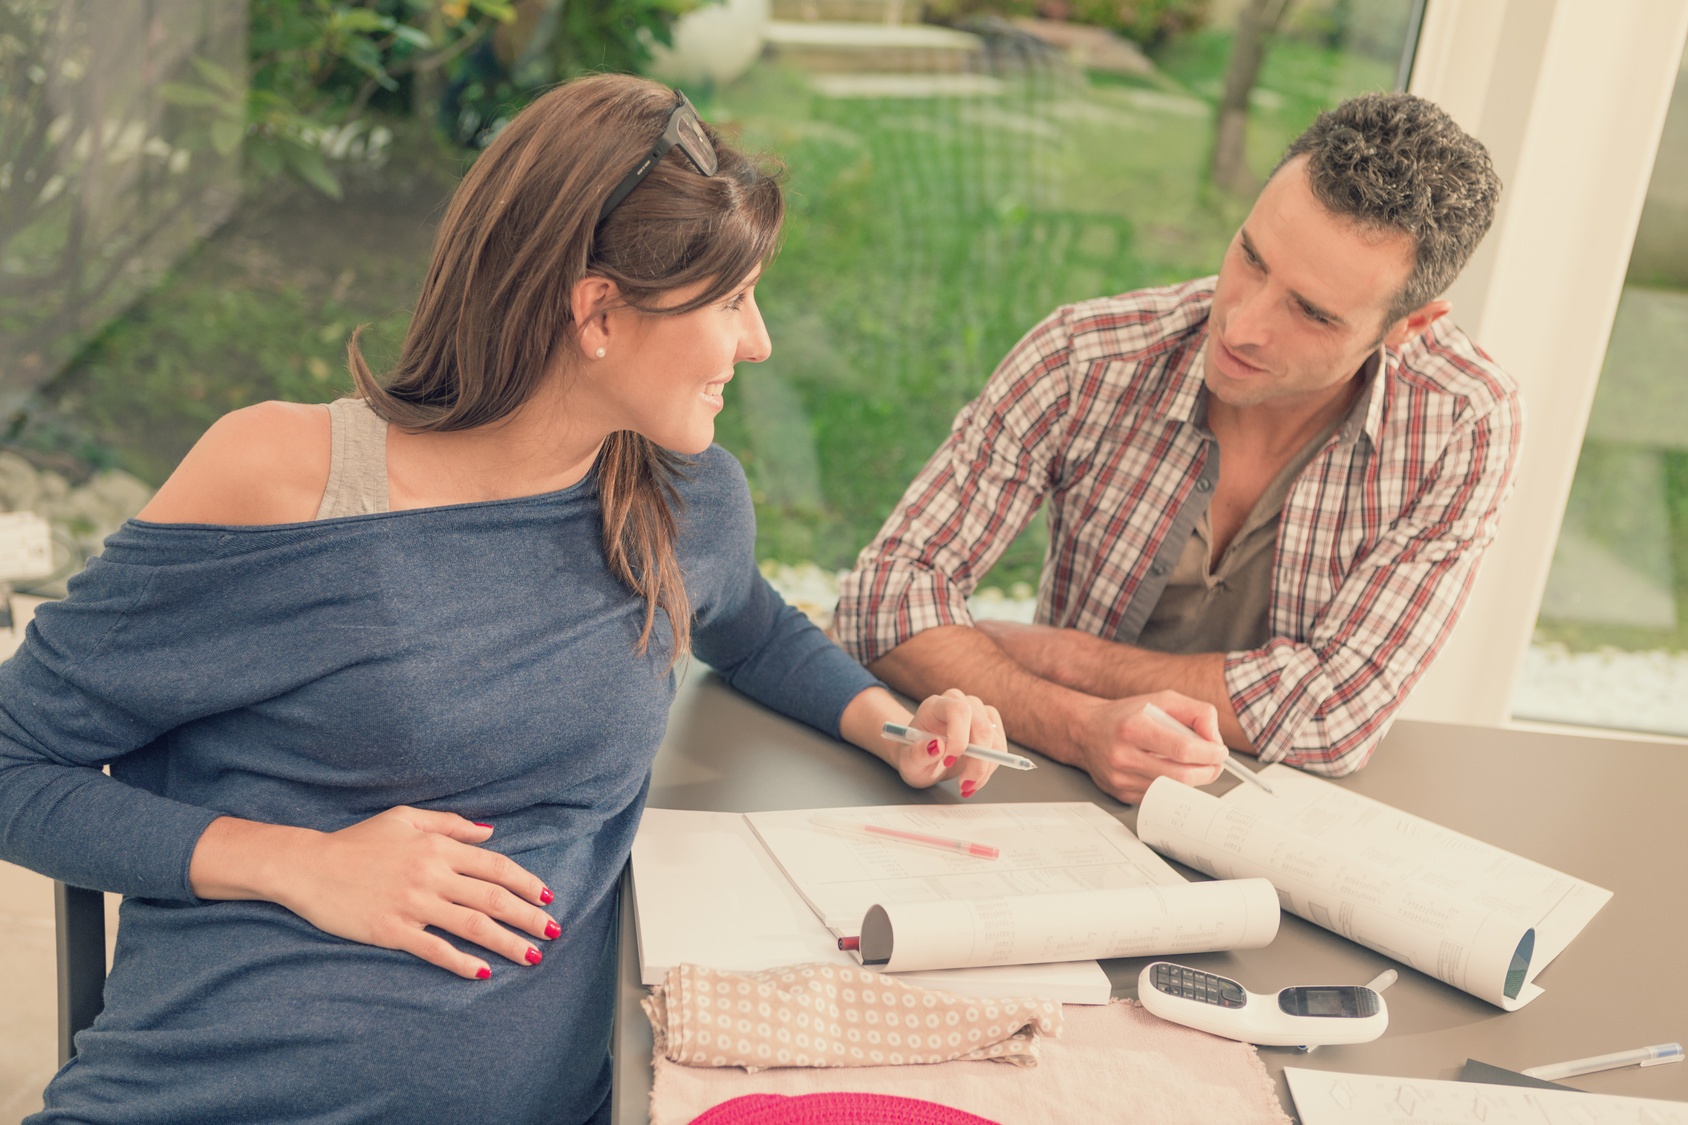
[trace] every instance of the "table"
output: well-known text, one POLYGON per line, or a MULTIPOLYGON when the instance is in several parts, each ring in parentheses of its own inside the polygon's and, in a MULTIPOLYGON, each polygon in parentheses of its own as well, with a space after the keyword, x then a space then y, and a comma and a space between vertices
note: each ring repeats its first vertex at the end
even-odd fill
MULTIPOLYGON (((1560 957, 1536 978, 1546 993, 1527 1008, 1510 1014, 1411 969, 1387 993, 1392 1025, 1378 1042, 1301 1053, 1292 1048, 1260 1048, 1286 1109, 1293 1109, 1281 1071, 1285 1065, 1426 1078, 1455 1078, 1467 1057, 1514 1069, 1688 1038, 1688 969, 1683 963, 1688 904, 1682 858, 1688 851, 1688 746, 1542 731, 1489 729, 1404 721, 1395 725, 1367 768, 1339 784, 1610 889, 1615 897, 1560 957)), ((681 686, 653 773, 651 807, 736 811, 962 800, 952 784, 923 791, 909 789, 879 760, 776 715, 733 691, 712 672, 694 665, 681 686)), ((1380 955, 1285 913, 1277 939, 1264 949, 1178 957, 1179 961, 1239 979, 1256 992, 1299 983, 1364 983, 1393 963, 1380 955)), ((623 896, 615 1049, 615 1125, 645 1125, 651 1079, 651 1033, 642 1010, 630 896, 623 896)), ((1041 767, 1029 774, 1000 770, 974 801, 1094 801, 1134 828, 1136 810, 1105 795, 1082 772, 1031 754, 1041 767)), ((1592 1092, 1688 1101, 1687 1064, 1589 1074, 1569 1083, 1592 1092)), ((1103 961, 1118 997, 1135 997, 1137 975, 1148 959, 1103 961)), ((1214 793, 1240 783, 1222 776, 1214 793)))

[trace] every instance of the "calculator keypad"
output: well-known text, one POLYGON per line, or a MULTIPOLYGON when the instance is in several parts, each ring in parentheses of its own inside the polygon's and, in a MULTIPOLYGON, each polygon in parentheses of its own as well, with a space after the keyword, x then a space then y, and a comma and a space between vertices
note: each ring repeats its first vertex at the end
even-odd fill
POLYGON ((1151 982, 1156 989, 1172 996, 1226 1008, 1242 1008, 1246 1002, 1246 993, 1238 983, 1222 976, 1167 963, 1159 963, 1152 967, 1151 982))

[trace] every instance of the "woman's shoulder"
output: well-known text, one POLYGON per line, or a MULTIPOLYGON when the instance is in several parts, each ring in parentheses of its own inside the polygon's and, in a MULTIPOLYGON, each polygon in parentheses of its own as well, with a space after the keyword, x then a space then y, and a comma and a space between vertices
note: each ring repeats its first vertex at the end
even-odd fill
POLYGON ((713 444, 701 453, 687 458, 675 481, 679 501, 683 548, 688 552, 713 551, 723 544, 734 544, 755 534, 755 515, 750 489, 744 469, 734 455, 718 445, 713 444))
POLYGON ((677 487, 683 503, 688 506, 699 506, 714 510, 722 508, 750 507, 750 492, 745 470, 734 455, 718 444, 712 444, 702 452, 686 459, 686 463, 677 476, 677 487))
POLYGON ((314 518, 329 479, 331 438, 329 412, 323 406, 270 401, 239 409, 218 419, 202 436, 137 518, 156 523, 259 525, 308 521, 314 518))

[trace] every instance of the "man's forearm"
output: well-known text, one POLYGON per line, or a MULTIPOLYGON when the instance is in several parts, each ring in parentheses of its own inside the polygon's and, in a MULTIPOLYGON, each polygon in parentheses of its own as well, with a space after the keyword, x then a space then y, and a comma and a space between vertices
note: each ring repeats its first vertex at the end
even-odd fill
POLYGON ((985 622, 980 626, 1008 657, 1032 675, 1091 696, 1113 699, 1171 690, 1215 706, 1221 735, 1229 747, 1254 754, 1255 748, 1239 724, 1224 678, 1225 653, 1179 654, 1162 653, 1103 639, 1079 630, 985 622))
POLYGON ((1078 749, 1085 715, 1099 701, 1034 674, 1010 657, 993 639, 973 627, 945 625, 916 634, 870 665, 870 670, 906 695, 917 698, 955 686, 999 708, 1009 737, 1062 763, 1085 767, 1078 749))

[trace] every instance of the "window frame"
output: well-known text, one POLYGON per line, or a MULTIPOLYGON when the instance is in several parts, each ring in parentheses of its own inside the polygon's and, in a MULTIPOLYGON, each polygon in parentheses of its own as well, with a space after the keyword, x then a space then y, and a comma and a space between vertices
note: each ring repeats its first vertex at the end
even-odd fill
POLYGON ((1493 229, 1449 294, 1457 322, 1521 384, 1527 422, 1517 486, 1459 624, 1399 715, 1404 718, 1492 726, 1510 725, 1513 691, 1535 624, 1688 30, 1688 0, 1613 5, 1607 0, 1428 0, 1411 74, 1410 91, 1436 101, 1489 148, 1506 187, 1493 229))

